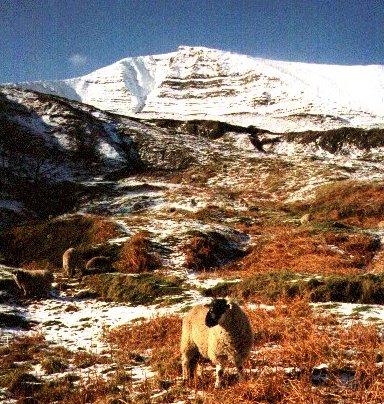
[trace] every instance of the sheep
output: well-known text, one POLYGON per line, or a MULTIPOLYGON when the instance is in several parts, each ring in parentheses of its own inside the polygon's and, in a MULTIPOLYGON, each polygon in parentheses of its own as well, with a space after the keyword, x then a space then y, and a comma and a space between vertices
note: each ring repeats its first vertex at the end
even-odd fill
POLYGON ((46 296, 50 290, 54 278, 52 273, 48 270, 26 270, 20 269, 13 272, 13 277, 18 287, 22 290, 25 297, 30 296, 46 296))
POLYGON ((96 256, 87 261, 87 262, 85 266, 85 270, 81 270, 83 275, 88 274, 101 273, 108 272, 112 270, 111 265, 111 258, 106 256, 96 256))
POLYGON ((76 270, 80 267, 80 255, 77 249, 76 249, 72 247, 66 250, 63 255, 63 270, 66 275, 70 278, 72 278, 75 274, 76 270))
POLYGON ((180 349, 182 358, 182 376, 184 381, 190 379, 194 374, 199 356, 208 359, 216 366, 216 375, 215 388, 221 387, 225 364, 227 360, 232 361, 235 365, 240 378, 242 378, 243 368, 244 361, 249 357, 250 351, 253 344, 253 332, 248 317, 238 304, 230 300, 220 298, 218 299, 214 298, 210 304, 205 305, 201 304, 193 307, 183 319, 182 326, 182 332, 180 349))
POLYGON ((312 219, 312 215, 309 213, 304 214, 300 219, 299 218, 301 225, 305 225, 309 223, 312 219))

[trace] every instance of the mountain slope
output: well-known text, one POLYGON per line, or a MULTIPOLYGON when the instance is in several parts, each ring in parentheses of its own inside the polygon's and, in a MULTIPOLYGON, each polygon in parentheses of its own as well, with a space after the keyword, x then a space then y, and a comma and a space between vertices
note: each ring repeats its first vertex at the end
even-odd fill
MULTIPOLYGON (((102 181, 112 181, 134 174, 155 175, 169 182, 169 177, 176 177, 173 181, 229 188, 228 192, 241 192, 244 202, 256 197, 265 200, 304 200, 312 189, 336 176, 346 179, 383 179, 382 151, 384 146, 384 130, 343 128, 326 132, 275 133, 252 127, 242 127, 216 121, 198 120, 181 121, 161 119, 140 120, 107 113, 85 104, 20 88, 2 87, 0 91, 0 195, 1 201, 0 212, 4 212, 4 218, 12 212, 21 212, 25 208, 42 216, 64 213, 79 205, 79 197, 97 192, 102 181), (274 170, 280 165, 294 168, 281 170, 274 181, 274 170)), ((136 206, 152 206, 151 196, 133 200, 136 206)), ((116 210, 108 197, 101 205, 103 210, 116 210)), ((124 203, 124 211, 130 208, 124 203)))
POLYGON ((174 52, 167 54, 124 59, 82 77, 59 81, 48 81, 17 84, 24 87, 80 101, 114 113, 146 117, 188 119, 194 118, 219 120, 246 126, 252 125, 279 132, 303 130, 316 130, 336 128, 342 126, 375 127, 384 125, 384 67, 380 65, 374 66, 345 66, 298 63, 268 60, 199 47, 183 47, 174 52))
POLYGON ((121 121, 116 117, 84 104, 23 89, 0 87, 0 197, 3 201, 0 207, 0 224, 5 210, 5 216, 12 210, 16 215, 22 211, 30 217, 32 212, 44 215, 63 213, 77 203, 78 194, 82 189, 81 182, 123 169, 127 172, 136 172, 140 164, 139 157, 132 140, 120 127, 121 121))

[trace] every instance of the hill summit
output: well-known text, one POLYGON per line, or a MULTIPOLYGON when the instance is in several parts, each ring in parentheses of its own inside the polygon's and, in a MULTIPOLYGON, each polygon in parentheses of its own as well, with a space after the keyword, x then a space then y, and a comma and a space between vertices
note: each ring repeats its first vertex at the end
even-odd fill
POLYGON ((221 120, 233 124, 246 126, 251 125, 278 132, 310 130, 327 130, 345 126, 368 128, 384 126, 384 66, 379 65, 361 66, 346 66, 277 61, 264 59, 201 47, 180 46, 176 51, 166 54, 126 58, 84 76, 65 80, 16 83, 18 86, 83 102, 104 110, 122 115, 148 118, 201 119, 221 120))

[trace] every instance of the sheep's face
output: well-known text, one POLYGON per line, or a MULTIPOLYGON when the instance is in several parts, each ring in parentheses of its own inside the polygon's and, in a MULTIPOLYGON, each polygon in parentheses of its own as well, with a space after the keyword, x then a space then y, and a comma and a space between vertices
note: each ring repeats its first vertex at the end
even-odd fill
POLYGON ((222 316, 230 307, 231 306, 227 303, 226 299, 213 299, 209 307, 208 313, 207 313, 205 321, 206 326, 211 327, 217 326, 222 316))

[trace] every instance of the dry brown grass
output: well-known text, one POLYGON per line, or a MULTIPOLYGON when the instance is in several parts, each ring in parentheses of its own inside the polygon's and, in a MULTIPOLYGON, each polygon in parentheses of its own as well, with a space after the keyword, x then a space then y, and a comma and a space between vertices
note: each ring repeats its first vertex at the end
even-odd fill
MULTIPOLYGON (((118 402, 136 403, 168 403, 177 402, 213 404, 252 403, 328 403, 384 403, 384 374, 381 360, 384 347, 382 335, 376 326, 357 323, 347 327, 337 321, 336 317, 313 309, 307 299, 278 300, 272 309, 259 308, 247 311, 255 333, 255 344, 246 367, 247 380, 240 382, 229 372, 223 389, 214 390, 214 368, 207 364, 203 365, 203 376, 195 379, 187 387, 180 384, 181 372, 179 346, 181 330, 181 317, 176 315, 159 317, 116 328, 106 332, 105 338, 111 347, 111 358, 120 368, 116 375, 107 381, 95 374, 74 384, 68 379, 52 384, 44 382, 35 397, 42 403, 58 401, 69 404, 92 402, 102 404, 118 402), (158 372, 158 377, 138 384, 133 383, 124 367, 139 364, 150 366, 158 372), (316 369, 322 364, 327 364, 327 369, 316 379, 316 369), (156 398, 152 395, 163 390, 163 395, 156 398)), ((40 335, 32 341, 18 341, 17 348, 34 355, 46 346, 40 335), (30 352, 31 345, 38 348, 30 352)), ((6 358, 12 349, 8 349, 8 354, 3 350, 0 358, 6 358)), ((25 354, 22 358, 13 356, 13 360, 26 360, 25 354)), ((18 396, 21 401, 25 391, 20 390, 18 396)), ((20 383, 21 375, 13 384, 20 383)), ((64 358, 58 351, 55 355, 64 358)))
POLYGON ((377 242, 370 235, 358 234, 338 233, 330 231, 314 234, 307 230, 294 229, 283 226, 273 226, 265 230, 263 237, 250 254, 244 258, 236 268, 247 272, 256 273, 278 271, 286 271, 322 274, 355 273, 367 266, 374 256, 377 248, 377 242))
POLYGON ((177 315, 170 315, 166 316, 153 318, 147 321, 140 321, 133 324, 121 326, 110 330, 105 336, 106 341, 114 347, 120 359, 133 352, 141 352, 148 349, 155 350, 168 347, 177 355, 179 347, 179 343, 181 335, 181 318, 177 315))
POLYGON ((216 251, 214 243, 206 237, 196 236, 190 239, 187 244, 183 247, 183 251, 185 255, 185 266, 192 269, 196 271, 203 271, 208 270, 218 265, 216 258, 216 251))
POLYGON ((155 270, 160 268, 162 264, 160 255, 155 251, 148 232, 143 231, 132 236, 129 240, 125 242, 121 249, 118 259, 114 264, 114 266, 118 271, 126 273, 141 273, 155 270))
POLYGON ((103 217, 95 215, 87 215, 88 219, 92 222, 89 235, 90 241, 93 244, 102 244, 107 242, 110 240, 119 236, 120 232, 117 225, 113 222, 103 217))
POLYGON ((45 261, 41 261, 37 262, 35 261, 31 261, 24 265, 23 269, 34 271, 35 270, 48 270, 54 273, 55 267, 52 263, 45 261))
MULTIPOLYGON (((333 315, 321 314, 314 312, 307 299, 280 300, 272 310, 260 309, 248 311, 256 336, 254 349, 246 368, 248 379, 239 383, 229 374, 226 379, 226 388, 214 391, 214 367, 204 365, 203 378, 198 378, 191 382, 188 388, 180 388, 178 381, 181 370, 175 363, 179 363, 179 352, 178 348, 181 324, 179 317, 162 317, 113 330, 107 338, 120 355, 119 360, 127 362, 132 359, 132 352, 145 352, 152 356, 149 363, 157 369, 158 361, 162 364, 160 377, 165 377, 172 381, 166 396, 170 401, 149 400, 146 402, 176 402, 183 399, 187 402, 210 403, 294 403, 382 403, 384 398, 384 391, 380 390, 384 383, 383 369, 378 362, 378 355, 384 350, 384 345, 379 330, 374 326, 369 326, 357 323, 347 328, 339 324, 333 315), (315 368, 322 364, 327 364, 328 368, 323 375, 323 379, 315 380, 315 368), (195 395, 195 399, 186 398, 195 395)), ((147 389, 147 398, 151 394, 147 389)))
POLYGON ((35 359, 37 355, 41 350, 47 346, 45 339, 43 335, 39 333, 36 333, 29 336, 17 336, 12 340, 11 340, 7 346, 2 346, 0 349, 0 368, 3 372, 6 369, 10 368, 14 369, 17 368, 17 363, 29 361, 35 359))
POLYGON ((37 376, 33 366, 40 364, 41 368, 46 375, 67 371, 70 363, 75 366, 81 368, 87 367, 96 363, 105 363, 108 359, 98 356, 85 353, 74 353, 59 346, 51 347, 40 332, 25 336, 16 336, 5 345, 0 348, 0 387, 10 392, 13 398, 19 403, 50 403, 57 402, 70 404, 91 402, 98 397, 104 397, 116 387, 98 377, 96 373, 82 379, 77 375, 70 373, 47 380, 42 376, 37 376), (74 382, 79 382, 75 386, 74 382))
POLYGON ((211 384, 207 386, 202 380, 197 381, 196 389, 203 390, 202 403, 212 404, 217 402, 228 404, 235 402, 246 403, 357 403, 383 403, 384 392, 380 390, 384 382, 383 369, 377 361, 378 353, 382 352, 384 345, 379 331, 376 327, 359 324, 346 328, 338 323, 334 316, 316 314, 305 299, 291 301, 280 301, 272 311, 262 309, 248 312, 256 334, 255 349, 252 354, 249 365, 253 370, 246 381, 235 384, 231 377, 227 379, 227 387, 214 392, 211 384), (327 364, 328 368, 322 380, 316 381, 314 377, 314 371, 320 364, 327 364))
POLYGON ((131 325, 124 326, 114 329, 107 333, 105 338, 111 345, 118 362, 128 363, 137 358, 137 354, 142 354, 151 351, 150 366, 157 371, 160 378, 175 379, 180 372, 179 350, 179 346, 181 334, 181 318, 175 314, 163 317, 157 317, 150 320, 131 325))
POLYGON ((381 221, 384 220, 384 184, 381 182, 370 182, 360 181, 347 180, 320 186, 313 201, 306 207, 313 215, 316 220, 341 220, 352 225, 360 226, 365 228, 374 227, 381 221))

